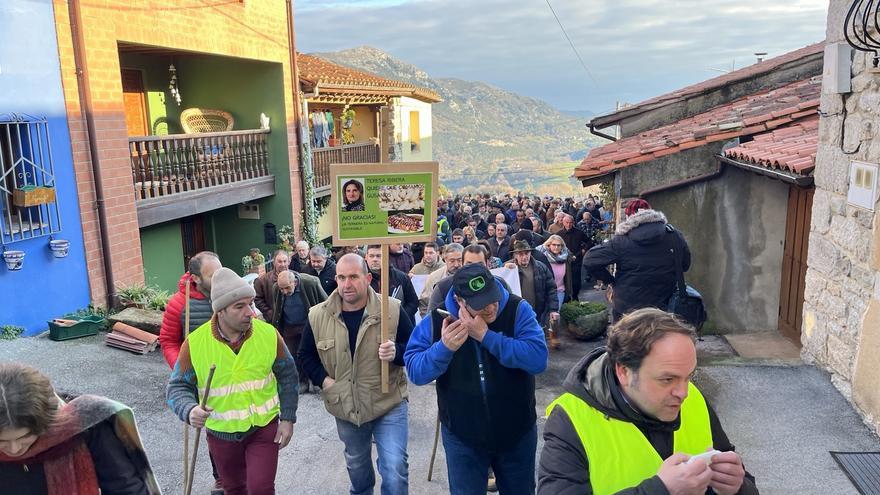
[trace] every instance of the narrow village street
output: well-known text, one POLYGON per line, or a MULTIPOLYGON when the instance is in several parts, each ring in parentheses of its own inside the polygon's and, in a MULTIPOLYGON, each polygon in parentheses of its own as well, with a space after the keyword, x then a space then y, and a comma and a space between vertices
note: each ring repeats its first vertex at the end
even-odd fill
POLYGON ((0 495, 214 495, 386 493, 540 495, 620 494, 659 495, 880 495, 880 0, 738 0, 588 2, 572 0, 0 0, 0 495), (193 477, 184 472, 197 438, 178 415, 203 428, 193 477), (322 384, 297 397, 297 381, 322 384), (137 444, 128 408, 133 410, 143 446, 137 444))
MULTIPOLYGON (((708 337, 698 345, 700 362, 695 381, 715 408, 747 468, 755 477, 761 494, 845 495, 858 493, 827 451, 880 450, 880 443, 831 383, 826 374, 809 365, 773 361, 751 362, 736 357, 728 344, 720 337, 708 337)), ((43 336, 0 343, 0 361, 13 360, 39 366, 61 390, 78 394, 87 393, 105 395, 132 406, 147 451, 164 494, 182 493, 182 425, 165 404, 164 393, 169 371, 159 352, 138 356, 103 346, 103 335, 58 343, 43 336)), ((316 394, 301 396, 293 440, 280 456, 276 487, 279 494, 345 494, 350 488, 335 423, 316 394)), ((443 443, 439 445, 432 482, 426 481, 434 430, 436 407, 433 386, 419 387, 410 384, 409 443, 410 494, 448 493, 443 443)), ((539 452, 544 408, 561 392, 561 383, 570 368, 599 342, 582 342, 563 337, 564 348, 551 354, 549 368, 537 378, 537 399, 539 414, 539 452)), ((210 486, 210 469, 203 437, 193 493, 206 495, 210 486)))

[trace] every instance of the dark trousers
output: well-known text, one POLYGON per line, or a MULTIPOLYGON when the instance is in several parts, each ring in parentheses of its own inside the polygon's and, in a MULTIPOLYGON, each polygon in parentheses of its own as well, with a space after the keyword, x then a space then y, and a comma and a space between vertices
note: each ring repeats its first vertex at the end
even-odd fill
POLYGON ((514 446, 504 452, 490 453, 466 444, 448 430, 445 426, 441 427, 443 443, 446 456, 450 491, 451 495, 485 495, 488 478, 488 468, 492 468, 495 474, 497 486, 501 495, 533 495, 535 491, 535 460, 537 444, 537 429, 534 425, 514 446))
POLYGON ((293 325, 289 326, 282 324, 282 330, 281 335, 289 351, 294 358, 299 378, 299 383, 307 383, 308 380, 302 367, 301 361, 296 358, 300 345, 305 325, 293 325))
POLYGON ((572 294, 570 300, 575 301, 579 301, 579 295, 582 285, 582 265, 583 257, 579 257, 574 259, 573 263, 571 264, 572 276, 571 278, 572 282, 572 294))
POLYGON ((278 427, 278 420, 276 419, 264 427, 257 429, 240 442, 223 440, 208 433, 207 438, 209 450, 217 466, 225 495, 272 495, 276 492, 274 486, 279 454, 279 445, 274 442, 278 427))

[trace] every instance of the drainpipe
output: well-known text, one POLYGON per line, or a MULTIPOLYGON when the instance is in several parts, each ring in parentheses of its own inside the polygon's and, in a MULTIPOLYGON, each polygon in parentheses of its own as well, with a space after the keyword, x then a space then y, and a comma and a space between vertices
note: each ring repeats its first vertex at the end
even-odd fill
POLYGON ((717 170, 706 174, 674 182, 650 189, 645 190, 639 193, 637 197, 643 199, 647 196, 658 193, 691 185, 697 183, 714 179, 722 175, 724 168, 724 162, 719 160, 717 170))
MULTIPOLYGON (((307 132, 303 119, 303 111, 305 100, 300 101, 300 84, 296 57, 293 0, 286 0, 287 10, 287 23, 289 43, 289 61, 292 81, 293 103, 299 166, 303 192, 301 205, 302 211, 302 223, 301 230, 305 239, 311 244, 313 240, 317 240, 315 205, 315 200, 313 190, 313 174, 311 160, 311 150, 307 132)), ((315 95, 319 91, 316 86, 315 95)))
POLYGON ((592 121, 591 121, 586 124, 590 132, 591 133, 596 136, 609 140, 613 142, 618 140, 618 138, 601 132, 596 129, 592 121))
POLYGON ((106 303, 109 310, 115 307, 117 298, 112 266, 112 262, 109 241, 106 211, 100 161, 97 147, 95 122, 84 39, 82 33, 82 18, 79 0, 68 0, 68 5, 78 86, 81 113, 86 119, 86 136, 89 148, 91 167, 95 191, 95 207, 97 211, 101 249, 107 297, 106 303))

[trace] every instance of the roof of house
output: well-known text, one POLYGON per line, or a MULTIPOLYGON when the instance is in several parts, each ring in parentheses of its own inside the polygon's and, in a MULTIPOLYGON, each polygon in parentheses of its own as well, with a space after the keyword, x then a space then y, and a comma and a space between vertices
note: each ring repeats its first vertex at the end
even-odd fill
POLYGON ((826 42, 822 41, 788 53, 727 73, 723 75, 652 98, 633 105, 629 105, 605 115, 598 116, 593 119, 600 127, 610 125, 628 115, 641 113, 649 110, 685 100, 699 94, 706 93, 737 82, 753 78, 777 70, 783 66, 823 52, 826 42))
POLYGON ((806 176, 811 174, 814 168, 818 144, 818 135, 819 119, 816 115, 792 123, 776 130, 754 136, 753 140, 725 151, 725 156, 734 160, 771 169, 784 171, 806 176))
POLYGON ((315 56, 301 54, 297 54, 297 64, 300 79, 306 86, 305 91, 313 91, 317 89, 319 94, 343 94, 393 97, 400 96, 410 97, 431 103, 441 102, 442 98, 434 91, 401 81, 383 78, 370 73, 335 64, 315 56))
POLYGON ((604 145, 591 151, 573 173, 576 178, 582 180, 602 176, 623 168, 715 142, 728 140, 742 136, 754 135, 785 126, 793 122, 816 115, 821 86, 811 78, 748 96, 685 119, 604 145))

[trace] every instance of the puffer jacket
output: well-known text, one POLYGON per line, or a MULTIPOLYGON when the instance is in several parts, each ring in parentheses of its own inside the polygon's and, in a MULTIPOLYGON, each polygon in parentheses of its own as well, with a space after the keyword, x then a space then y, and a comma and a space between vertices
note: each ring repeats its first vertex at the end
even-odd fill
POLYGON ((178 284, 178 292, 171 297, 166 305, 160 330, 159 340, 162 351, 167 363, 172 369, 177 361, 180 349, 185 337, 185 325, 186 283, 190 282, 190 331, 193 331, 201 325, 211 319, 213 312, 211 305, 210 297, 203 294, 199 291, 187 272, 181 278, 178 284))
MULTIPOLYGON (((673 455, 673 435, 680 425, 680 418, 668 423, 645 415, 630 405, 617 382, 605 348, 598 348, 583 358, 569 373, 563 383, 563 390, 576 396, 609 417, 634 424, 642 433, 663 460, 673 455)), ((560 407, 555 407, 547 419, 544 430, 544 444, 541 452, 538 473, 538 495, 580 495, 593 493, 590 481, 589 463, 583 444, 566 412, 560 407)), ((707 398, 707 405, 714 448, 722 452, 735 450, 707 398)), ((618 492, 618 495, 668 495, 668 490, 657 475, 643 481, 637 486, 618 492)), ((748 471, 737 495, 754 495, 758 493, 753 476, 748 471)))
POLYGON ((618 226, 612 239, 591 249, 584 258, 582 267, 594 278, 613 285, 613 310, 620 315, 644 307, 654 307, 664 310, 676 286, 675 256, 670 252, 668 244, 670 239, 675 247, 682 251, 682 271, 686 272, 690 268, 691 254, 684 236, 670 225, 662 212, 651 210, 642 210, 628 218, 618 226), (607 267, 613 264, 617 265, 616 275, 612 277, 607 267))

